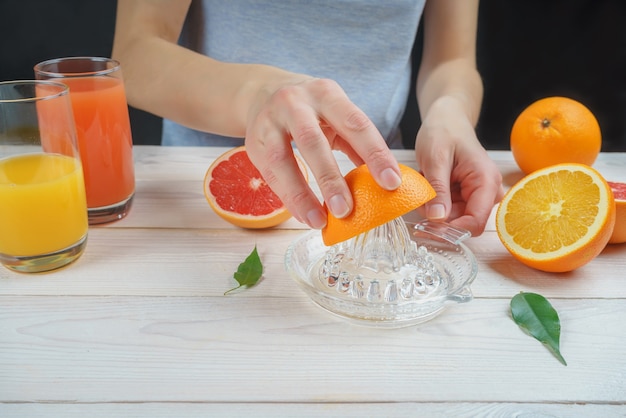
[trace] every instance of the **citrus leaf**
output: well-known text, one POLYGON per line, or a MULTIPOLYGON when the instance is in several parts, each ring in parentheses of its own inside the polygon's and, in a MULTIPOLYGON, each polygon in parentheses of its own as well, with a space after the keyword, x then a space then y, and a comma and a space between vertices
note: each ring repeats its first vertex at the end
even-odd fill
POLYGON ((240 285, 225 292, 224 296, 231 292, 242 287, 247 288, 254 286, 262 276, 263 271, 263 267, 255 245, 253 250, 244 261, 239 265, 237 270, 234 274, 234 278, 240 285))
POLYGON ((512 298, 510 305, 511 313, 514 320, 520 327, 551 350, 552 352, 563 365, 568 365, 560 352, 559 344, 561 327, 558 314, 547 299, 536 293, 521 292, 512 298))

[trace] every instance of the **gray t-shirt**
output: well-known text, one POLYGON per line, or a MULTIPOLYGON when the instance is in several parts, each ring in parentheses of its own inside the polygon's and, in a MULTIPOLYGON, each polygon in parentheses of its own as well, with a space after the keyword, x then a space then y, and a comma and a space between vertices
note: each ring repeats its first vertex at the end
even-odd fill
MULTIPOLYGON (((269 64, 291 71, 335 80, 346 92, 352 101, 369 116, 392 147, 402 147, 398 124, 403 114, 410 87, 411 67, 411 51, 424 6, 425 0, 281 0, 277 1, 263 0, 202 0, 193 1, 184 26, 180 44, 211 57, 228 62, 269 64)), ((243 144, 243 140, 199 132, 165 119, 162 145, 220 145, 227 146, 243 144)))

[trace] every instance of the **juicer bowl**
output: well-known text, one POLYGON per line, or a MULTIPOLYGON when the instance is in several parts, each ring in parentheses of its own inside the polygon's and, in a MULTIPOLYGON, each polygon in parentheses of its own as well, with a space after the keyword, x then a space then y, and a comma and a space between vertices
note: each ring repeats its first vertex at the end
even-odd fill
POLYGON ((470 287, 477 275, 477 263, 472 251, 461 242, 470 237, 469 232, 455 228, 445 223, 425 221, 414 223, 402 221, 409 232, 411 245, 416 252, 426 257, 429 267, 425 268, 426 273, 414 272, 403 276, 402 269, 395 269, 392 275, 377 271, 370 271, 366 268, 352 269, 338 264, 338 271, 332 273, 327 263, 336 251, 337 246, 329 247, 324 245, 320 231, 310 231, 293 241, 288 248, 285 258, 286 269, 292 278, 316 304, 333 314, 361 325, 388 328, 398 328, 422 323, 439 315, 448 304, 470 302, 473 297, 470 287))

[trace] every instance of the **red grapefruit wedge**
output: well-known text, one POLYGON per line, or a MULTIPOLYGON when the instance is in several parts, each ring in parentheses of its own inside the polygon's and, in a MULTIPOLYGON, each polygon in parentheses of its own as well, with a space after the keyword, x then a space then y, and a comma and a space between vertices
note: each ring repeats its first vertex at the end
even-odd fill
POLYGON ((610 244, 626 243, 626 183, 607 181, 613 192, 616 206, 616 220, 612 235, 609 241, 610 244))
MULTIPOLYGON (((269 228, 277 225, 292 217, 279 198, 266 183, 258 170, 249 159, 244 146, 240 146, 226 152, 217 158, 209 167, 204 178, 204 194, 211 208, 222 218, 230 223, 243 228, 256 229, 269 228)), ((300 159, 295 157, 304 176, 308 181, 308 175, 306 167, 300 159)))

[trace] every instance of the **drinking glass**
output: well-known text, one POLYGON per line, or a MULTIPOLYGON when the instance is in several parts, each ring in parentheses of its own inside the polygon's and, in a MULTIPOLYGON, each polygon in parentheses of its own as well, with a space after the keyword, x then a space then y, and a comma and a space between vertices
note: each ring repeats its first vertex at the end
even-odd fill
POLYGON ((12 270, 27 273, 35 273, 57 269, 74 261, 83 253, 87 243, 88 221, 84 181, 68 87, 58 82, 34 81, 7 81, 0 84, 0 263, 12 270))
POLYGON ((85 180, 89 220, 89 224, 101 224, 123 219, 131 208, 135 187, 131 129, 128 108, 120 63, 112 59, 97 57, 69 57, 48 60, 35 65, 34 69, 36 78, 41 80, 50 79, 61 82, 69 86, 85 180))

